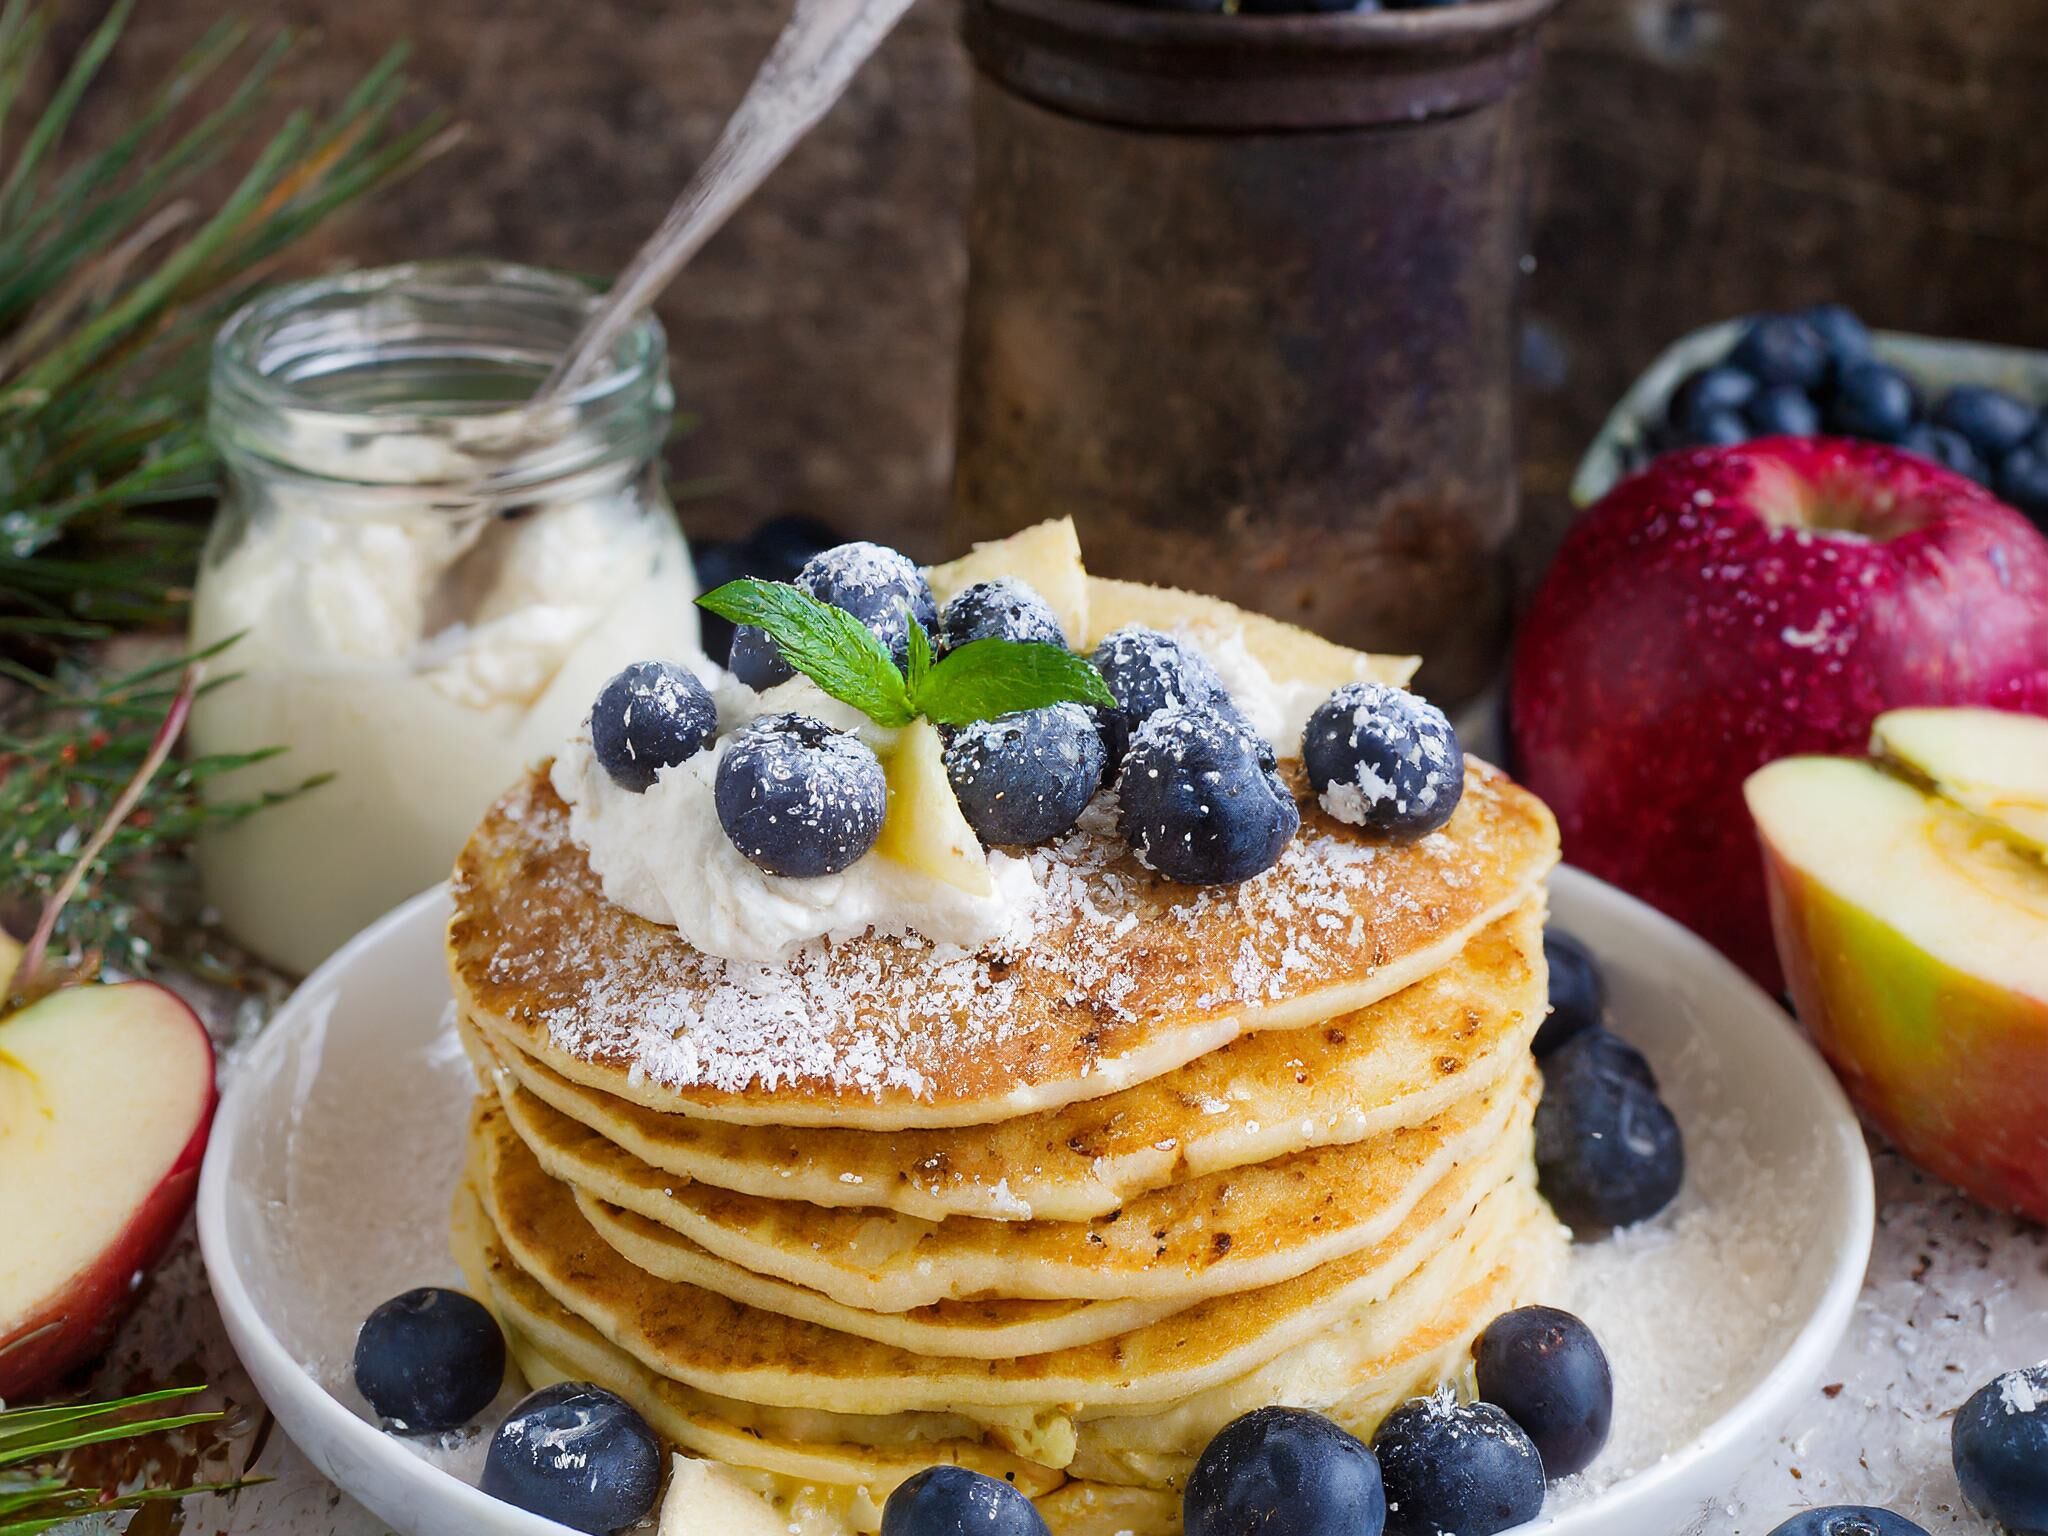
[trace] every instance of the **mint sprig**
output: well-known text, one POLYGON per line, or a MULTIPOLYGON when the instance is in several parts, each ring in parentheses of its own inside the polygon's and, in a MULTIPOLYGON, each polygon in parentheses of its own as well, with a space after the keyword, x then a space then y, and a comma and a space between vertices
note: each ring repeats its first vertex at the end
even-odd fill
POLYGON ((961 725, 1069 701, 1108 707, 1115 702, 1099 672, 1088 660, 1057 645, 1023 643, 993 638, 973 641, 934 661, 929 637, 914 616, 910 616, 905 670, 899 670, 888 648, 863 622, 791 585, 747 578, 730 582, 697 599, 701 607, 734 623, 758 626, 774 638, 787 662, 833 697, 854 707, 883 727, 898 728, 921 716, 941 725, 961 725))

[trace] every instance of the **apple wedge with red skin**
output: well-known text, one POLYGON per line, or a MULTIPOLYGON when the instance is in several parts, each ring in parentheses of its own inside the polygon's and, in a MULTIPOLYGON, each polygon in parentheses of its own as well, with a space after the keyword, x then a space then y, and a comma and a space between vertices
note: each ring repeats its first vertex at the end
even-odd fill
MULTIPOLYGON (((2048 864, 2005 829, 1867 761, 1798 757, 1773 762, 1749 779, 1746 793, 1763 849, 1771 919, 1797 1013, 1866 1117, 1916 1163, 1990 1205, 2048 1221, 2048 864)), ((2038 721, 2039 745, 2048 753, 2048 721, 2038 721)))
POLYGON ((1877 714, 1902 705, 1972 704, 2048 714, 2048 538, 1980 487, 1913 455, 1871 443, 1783 438, 1668 455, 1617 487, 1572 528, 1523 625, 1511 682, 1510 721, 1515 772, 1557 812, 1567 860, 1635 894, 1702 934, 1774 992, 1780 983, 1756 845, 1741 793, 1747 775, 1770 760, 1801 753, 1861 753, 1877 714))
MULTIPOLYGON (((0 1399, 16 1400, 45 1387, 106 1346, 134 1298, 141 1279, 162 1255, 192 1204, 216 1101, 213 1049, 204 1027, 177 995, 151 982, 66 987, 0 1019, 0 1399)), ((18 953, 0 954, 0 995, 18 953)))

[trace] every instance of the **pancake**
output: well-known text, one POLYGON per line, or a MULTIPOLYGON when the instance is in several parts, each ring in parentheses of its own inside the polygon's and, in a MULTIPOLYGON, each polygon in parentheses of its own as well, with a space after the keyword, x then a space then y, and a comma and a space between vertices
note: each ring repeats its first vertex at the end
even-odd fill
POLYGON ((1380 1242, 1398 1228, 1430 1190, 1462 1165, 1526 1148, 1536 1086, 1532 1065, 1518 1075, 1418 1127, 1367 1142, 1323 1148, 1150 1191, 1111 1216, 1088 1222, 992 1222, 960 1216, 935 1224, 891 1213, 823 1209, 672 1181, 510 1084, 501 1098, 508 1122, 548 1174, 578 1190, 586 1218, 632 1263, 665 1278, 703 1281, 699 1255, 746 1275, 769 1276, 869 1313, 905 1313, 968 1298, 1067 1300, 1169 1299, 1180 1304, 1271 1285, 1380 1242))
POLYGON ((1302 828, 1273 869, 1239 886, 1196 890, 1144 871, 1095 807, 1076 832, 1029 855, 1043 894, 1030 928, 1007 952, 971 952, 875 934, 807 945, 780 967, 733 964, 698 952, 677 934, 608 904, 582 851, 569 839, 567 811, 539 768, 488 811, 457 862, 448 949, 458 1009, 566 1078, 648 1107, 741 1124, 889 1129, 988 1124, 1111 1094, 1169 1072, 1254 1030, 1311 1026, 1366 1007, 1444 968, 1483 929, 1524 904, 1557 857, 1556 825, 1545 807, 1494 769, 1472 762, 1462 803, 1444 830, 1407 845, 1375 839, 1304 804, 1302 828))
POLYGON ((1251 1033, 1159 1078, 1121 1092, 989 1126, 893 1132, 747 1126, 652 1110, 570 1080, 523 1051, 509 1034, 491 1034, 489 1048, 527 1092, 668 1175, 762 1198, 802 1201, 814 1206, 879 1208, 934 1222, 946 1218, 1086 1220, 1113 1212, 1137 1195, 1180 1180, 1277 1158, 1315 1146, 1359 1141, 1426 1121, 1520 1065, 1547 1005, 1540 951, 1543 903, 1533 898, 1474 938, 1453 963, 1378 1004, 1310 1029, 1251 1033))
POLYGON ((568 1187, 547 1176, 495 1106, 485 1106, 475 1119, 481 1199, 504 1252, 564 1306, 657 1373, 705 1391, 750 1402, 863 1415, 934 1409, 982 1418, 988 1408, 1044 1414, 1047 1404, 1083 1404, 1102 1411, 1173 1402, 1242 1376, 1306 1341, 1327 1352, 1335 1325, 1345 1321, 1351 1348, 1377 1355, 1397 1346, 1374 1307, 1436 1256, 1459 1250, 1467 1222, 1502 1180, 1528 1164, 1527 1135, 1516 1138, 1498 1168, 1485 1158, 1466 1165, 1441 1182, 1387 1241, 1274 1286, 1200 1302, 1162 1321, 1103 1342, 1039 1355, 991 1361, 914 1354, 737 1303, 696 1286, 659 1281, 628 1263, 590 1228, 568 1187))

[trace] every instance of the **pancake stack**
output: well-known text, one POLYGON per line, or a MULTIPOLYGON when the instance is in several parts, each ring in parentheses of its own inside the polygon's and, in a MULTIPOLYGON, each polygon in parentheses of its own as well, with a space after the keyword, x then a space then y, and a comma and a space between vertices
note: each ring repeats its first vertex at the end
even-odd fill
POLYGON ((1178 1533, 1180 1489, 1205 1443, 1234 1416, 1270 1402, 1313 1407, 1364 1437, 1402 1399, 1463 1377, 1474 1337, 1497 1314, 1547 1292, 1564 1237, 1534 1188, 1531 1121, 1538 1085, 1529 1045, 1546 1007, 1542 880, 1556 856, 1555 824, 1537 800, 1475 762, 1459 810, 1441 833, 1396 846, 1325 817, 1303 789, 1303 827, 1274 870, 1241 886, 1197 891, 1142 869, 1095 811, 1068 837, 1030 853, 1045 897, 1029 937, 996 954, 873 935, 807 947, 782 966, 731 965, 606 902, 544 772, 515 787, 489 814, 460 858, 449 944, 459 1020, 482 1079, 454 1232, 473 1290, 498 1313, 529 1380, 590 1379, 631 1400, 660 1434, 784 1530, 819 1536, 874 1532, 891 1488, 942 1460, 1013 1480, 1061 1536, 1178 1533))

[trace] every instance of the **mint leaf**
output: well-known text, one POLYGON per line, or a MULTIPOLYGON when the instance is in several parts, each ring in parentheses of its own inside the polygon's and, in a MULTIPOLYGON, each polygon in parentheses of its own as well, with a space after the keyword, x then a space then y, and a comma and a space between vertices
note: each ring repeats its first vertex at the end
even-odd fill
POLYGON ((908 632, 907 647, 907 685, 910 698, 914 701, 923 687, 933 664, 932 652, 928 635, 914 613, 907 613, 908 632))
POLYGON ((1088 660, 1057 645, 986 638, 959 647, 934 664, 911 695, 911 708, 941 725, 961 725, 1068 701, 1109 707, 1115 702, 1099 672, 1088 660))
POLYGON ((914 716, 908 688, 888 649, 863 622, 791 585, 744 578, 726 584, 697 599, 700 606, 735 623, 754 625, 766 631, 777 643, 785 660, 828 694, 856 708, 884 727, 906 726, 914 716))

